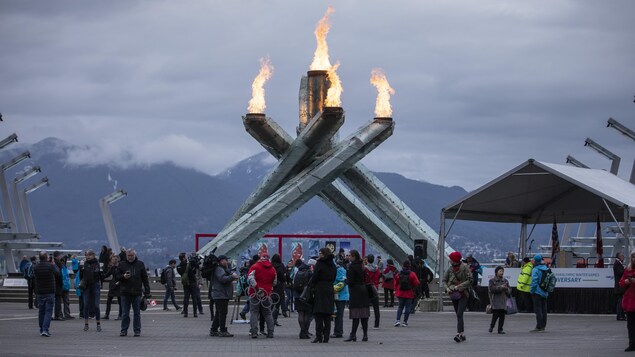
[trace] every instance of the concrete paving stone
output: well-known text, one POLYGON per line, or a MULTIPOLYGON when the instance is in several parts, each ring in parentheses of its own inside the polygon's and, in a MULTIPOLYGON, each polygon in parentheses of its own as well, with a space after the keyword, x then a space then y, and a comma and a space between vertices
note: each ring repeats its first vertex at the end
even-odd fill
MULTIPOLYGON (((84 320, 52 321, 51 328, 52 338, 40 337, 38 331, 37 310, 29 310, 24 304, 0 303, 0 355, 17 356, 207 356, 217 353, 234 356, 326 356, 331 357, 372 356, 538 356, 542 355, 571 356, 609 356, 622 355, 627 345, 626 322, 616 320, 614 315, 587 315, 549 314, 546 333, 528 333, 535 325, 534 314, 519 314, 507 316, 505 324, 506 335, 491 334, 487 331, 491 316, 478 312, 466 312, 465 317, 466 342, 456 344, 452 339, 457 328, 454 312, 418 312, 410 317, 408 327, 393 327, 396 309, 381 309, 381 328, 377 330, 369 329, 369 342, 361 342, 361 330, 357 333, 358 341, 346 343, 341 339, 331 339, 328 344, 311 344, 309 340, 298 340, 297 314, 293 313, 289 318, 278 318, 283 327, 276 327, 274 339, 251 339, 248 334, 249 324, 236 324, 228 325, 233 338, 209 337, 210 319, 208 313, 198 318, 184 318, 176 311, 163 312, 161 307, 150 308, 142 314, 142 337, 133 338, 132 323, 127 337, 119 337, 120 321, 110 320, 102 321, 103 332, 96 332, 94 319, 89 320, 90 331, 82 331, 84 320)), ((350 330, 351 323, 346 314, 344 323, 345 337, 350 330)), ((76 305, 70 309, 78 317, 76 305)))

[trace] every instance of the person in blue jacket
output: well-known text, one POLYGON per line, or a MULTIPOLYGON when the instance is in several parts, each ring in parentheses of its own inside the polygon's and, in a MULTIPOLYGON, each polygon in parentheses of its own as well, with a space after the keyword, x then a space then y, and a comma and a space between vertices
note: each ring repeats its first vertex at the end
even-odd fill
POLYGON ((346 304, 349 300, 350 296, 346 280, 347 272, 343 265, 344 265, 344 261, 337 261, 337 268, 335 281, 333 283, 336 298, 335 302, 336 310, 336 314, 333 335, 332 333, 331 338, 343 338, 343 320, 346 304))
POLYGON ((529 332, 542 332, 545 330, 547 322, 547 304, 548 292, 544 291, 540 286, 540 281, 541 281, 543 272, 547 270, 547 268, 541 255, 536 253, 533 260, 534 267, 532 271, 532 277, 530 291, 537 323, 535 328, 529 332))

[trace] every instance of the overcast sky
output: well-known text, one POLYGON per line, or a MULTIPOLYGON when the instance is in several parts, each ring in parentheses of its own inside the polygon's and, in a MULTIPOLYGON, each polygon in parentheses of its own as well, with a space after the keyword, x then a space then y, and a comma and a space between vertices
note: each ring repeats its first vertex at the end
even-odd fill
POLYGON ((33 143, 51 135, 84 147, 70 158, 77 163, 113 162, 122 165, 170 161, 215 175, 244 158, 264 150, 245 131, 241 119, 251 95, 251 83, 259 69, 259 58, 268 54, 276 70, 266 86, 266 113, 290 133, 296 135, 299 80, 308 70, 316 44, 312 31, 330 3, 335 9, 328 38, 331 62, 340 61, 339 73, 344 89, 342 100, 347 119, 340 133, 343 137, 373 118, 376 91, 369 81, 372 67, 382 67, 396 94, 392 99, 395 134, 362 161, 374 171, 397 172, 414 179, 450 186, 459 185, 471 191, 530 158, 562 164, 568 154, 594 168, 610 169, 610 161, 582 145, 588 136, 623 158, 619 176, 628 180, 635 155, 635 142, 606 127, 609 116, 635 130, 635 1, 365 1, 16 1, 1 0, 0 5, 0 110, 5 119, 0 125, 0 137, 16 131, 21 142, 33 143))

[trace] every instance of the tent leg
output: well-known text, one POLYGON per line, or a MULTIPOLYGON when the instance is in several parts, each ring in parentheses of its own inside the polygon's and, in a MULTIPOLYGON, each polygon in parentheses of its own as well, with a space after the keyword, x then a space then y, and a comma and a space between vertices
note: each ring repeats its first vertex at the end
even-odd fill
POLYGON ((438 254, 437 265, 437 269, 439 278, 438 285, 438 304, 437 311, 443 312, 443 299, 444 289, 442 281, 443 279, 444 271, 443 271, 445 255, 445 213, 442 209, 441 215, 439 236, 437 250, 438 254))
POLYGON ((624 223, 623 236, 625 237, 626 241, 626 245, 628 249, 628 254, 624 254, 628 257, 628 261, 630 264, 630 252, 631 254, 633 248, 632 245, 631 238, 632 234, 631 227, 631 218, 630 207, 626 206, 624 210, 624 223))

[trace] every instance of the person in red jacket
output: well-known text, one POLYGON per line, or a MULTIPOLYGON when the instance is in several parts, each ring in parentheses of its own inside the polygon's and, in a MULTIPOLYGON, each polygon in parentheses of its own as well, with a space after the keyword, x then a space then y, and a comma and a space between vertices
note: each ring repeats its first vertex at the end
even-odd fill
POLYGON ((249 285, 248 293, 250 305, 250 332, 252 338, 257 338, 260 315, 264 316, 265 321, 267 328, 267 338, 273 338, 274 327, 274 323, 271 310, 272 304, 271 295, 274 287, 277 283, 277 274, 275 269, 269 260, 269 256, 266 252, 260 256, 260 260, 251 266, 247 274, 249 285))
POLYGON ((624 290, 622 301, 622 307, 627 316, 627 325, 629 341, 629 345, 624 351, 635 351, 635 250, 630 253, 630 262, 626 268, 619 282, 619 286, 624 290))
POLYGON ((394 277, 398 274, 398 272, 394 265, 393 259, 387 259, 387 265, 385 269, 382 273, 382 284, 384 291, 384 307, 394 307, 394 299, 395 281, 394 277), (390 297, 390 305, 388 301, 390 297))
POLYGON ((402 326, 407 327, 408 325, 408 320, 410 313, 411 305, 415 297, 414 289, 419 285, 419 281, 415 273, 410 270, 411 264, 409 260, 406 260, 402 265, 402 269, 399 273, 395 275, 395 294, 399 301, 396 318, 394 325, 396 327, 402 326), (400 322, 402 313, 405 307, 404 322, 400 322))

